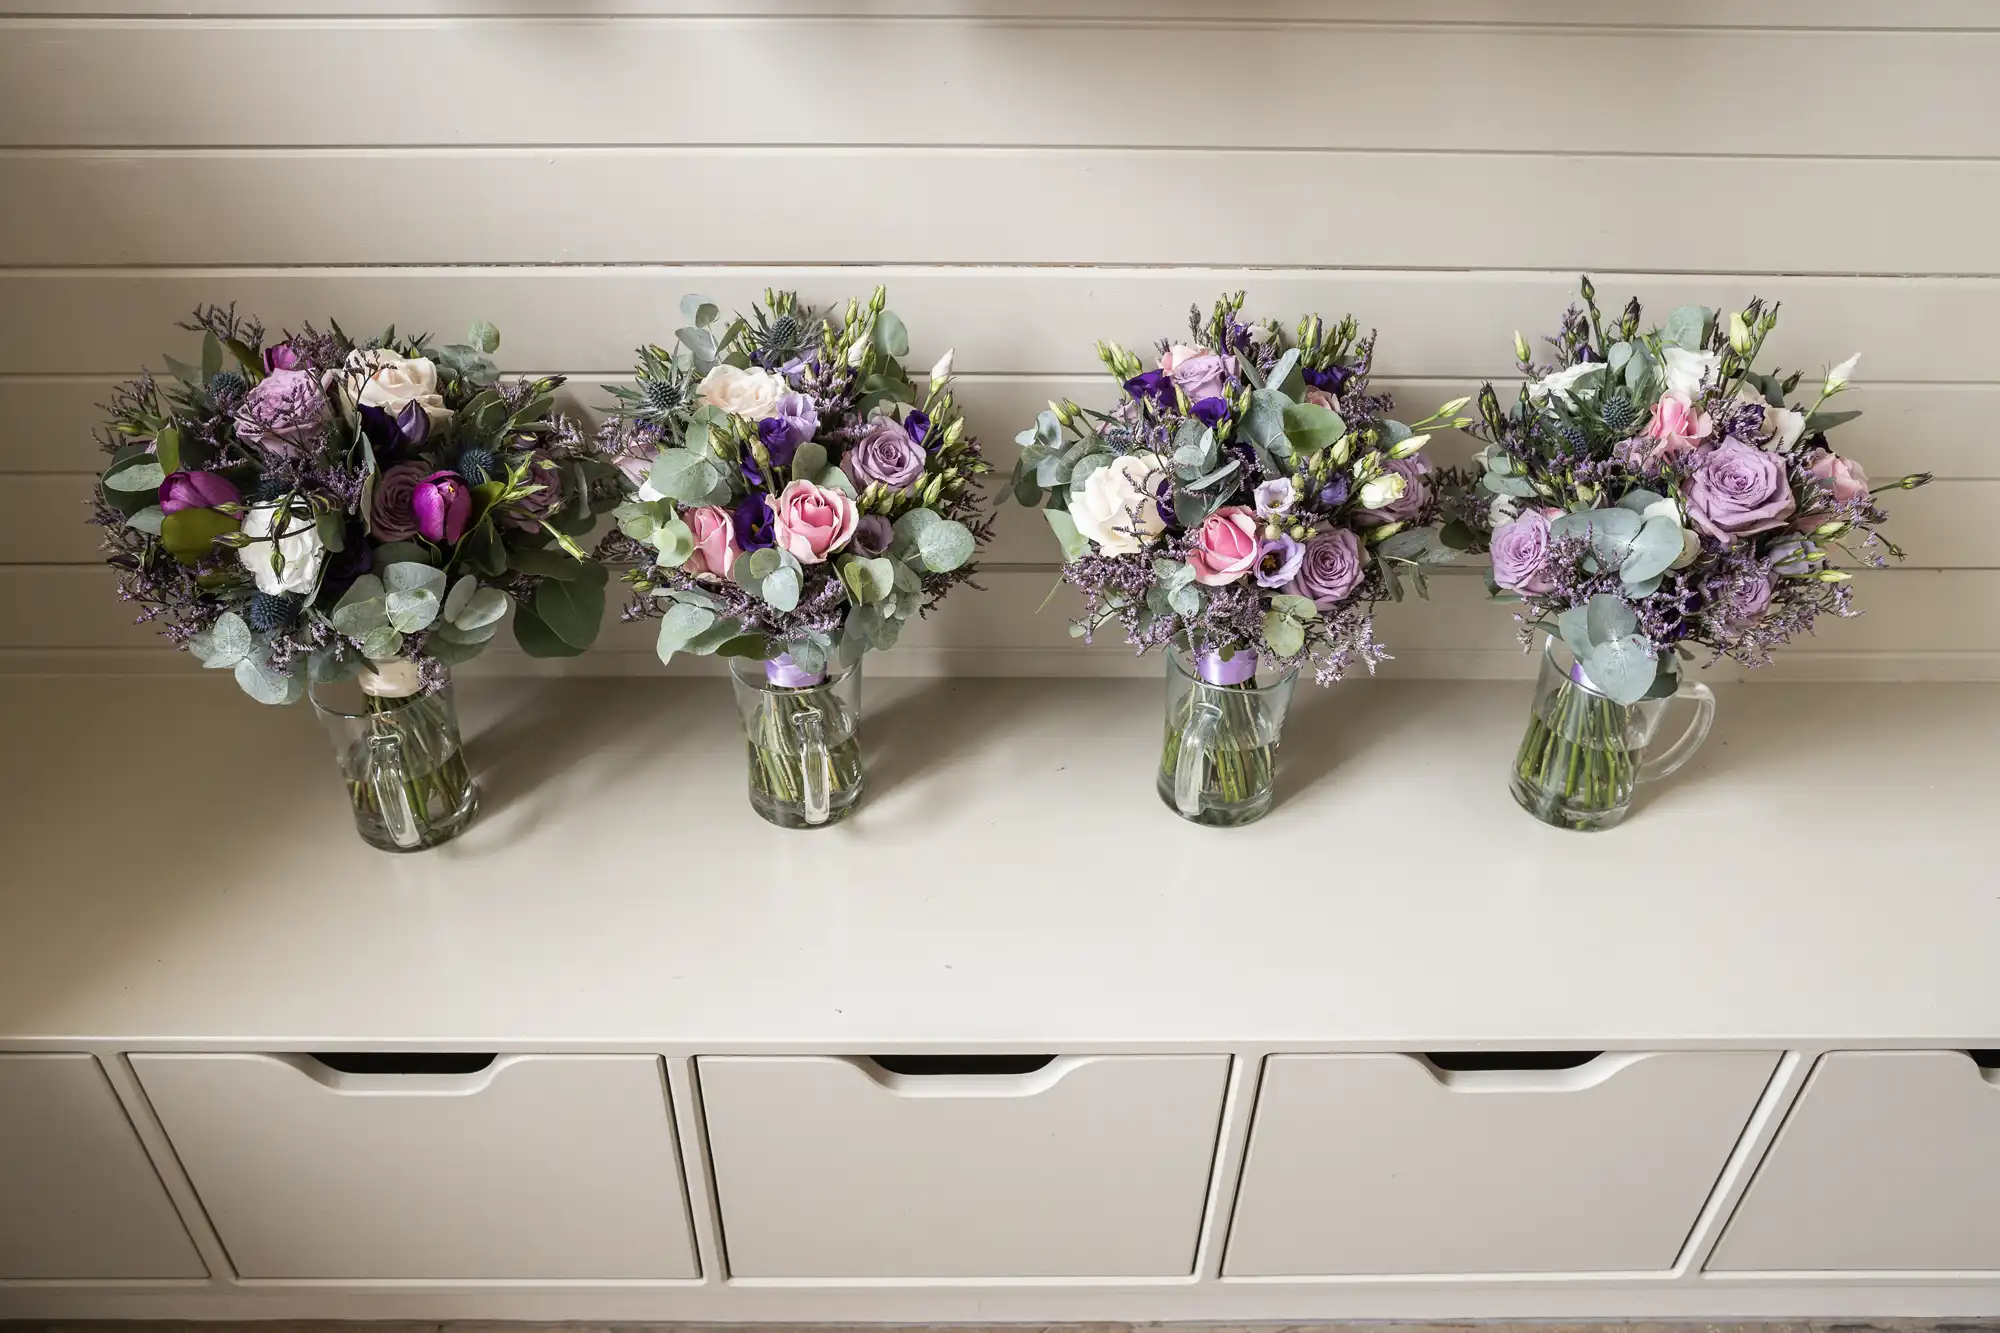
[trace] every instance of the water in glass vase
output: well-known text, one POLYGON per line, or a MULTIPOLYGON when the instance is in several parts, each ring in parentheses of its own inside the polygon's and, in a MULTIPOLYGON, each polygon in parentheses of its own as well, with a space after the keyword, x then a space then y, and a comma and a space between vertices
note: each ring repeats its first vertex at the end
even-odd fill
POLYGON ((332 740, 360 836, 373 847, 396 852, 424 850, 452 839, 468 826, 477 808, 477 792, 463 753, 450 684, 428 692, 400 692, 414 682, 413 668, 402 672, 394 662, 354 680, 312 686, 312 701, 332 740))
POLYGON ((1168 654, 1165 734, 1156 786, 1161 799, 1185 819, 1208 826, 1229 827, 1251 823, 1267 814, 1274 800, 1276 752, 1297 672, 1287 669, 1260 683, 1255 653, 1241 651, 1227 658, 1207 652, 1191 658, 1178 651, 1168 654))
POLYGON ((860 714, 860 664, 830 674, 802 672, 785 657, 769 662, 733 661, 732 674, 746 736, 750 801, 758 815, 784 828, 818 828, 837 822, 853 810, 863 793, 864 777, 857 731, 860 714))

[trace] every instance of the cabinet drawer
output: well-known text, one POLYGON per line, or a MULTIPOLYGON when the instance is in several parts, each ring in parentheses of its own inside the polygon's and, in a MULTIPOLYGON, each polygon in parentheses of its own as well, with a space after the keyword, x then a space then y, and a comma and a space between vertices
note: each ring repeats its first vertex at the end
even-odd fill
POLYGON ((698 1066, 731 1275, 743 1277, 993 1277, 1178 1275, 1191 1273, 1216 1144, 1228 1056, 1066 1057, 1024 1073, 894 1073, 872 1060, 841 1058, 703 1058, 698 1066))
POLYGON ((1777 1063, 1768 1053, 1602 1054, 1574 1067, 1448 1068, 1423 1057, 1400 1055, 1273 1056, 1266 1064, 1224 1270, 1230 1276, 1356 1274, 1648 1271, 1670 1268, 1777 1063))
POLYGON ((1753 1180, 1709 1263, 1710 1270, 2000 1270, 2000 1074, 1962 1051, 1833 1053, 1823 1056, 1753 1180))
POLYGON ((648 1056, 503 1056, 469 1072, 342 1072, 307 1055, 151 1055, 132 1057, 142 1083, 236 1267, 244 1277, 322 1279, 685 1278, 697 1275, 671 1112, 659 1063, 648 1056))
POLYGON ((101 1068, 93 1057, 80 1054, 0 1054, 0 1279, 122 1279, 203 1278, 207 1273, 178 1215, 101 1068))

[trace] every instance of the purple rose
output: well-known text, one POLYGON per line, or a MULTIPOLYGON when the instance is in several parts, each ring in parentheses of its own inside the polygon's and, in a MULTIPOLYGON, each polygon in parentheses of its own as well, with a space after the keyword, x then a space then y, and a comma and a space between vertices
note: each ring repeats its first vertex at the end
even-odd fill
POLYGON ((1192 403, 1211 398, 1225 398, 1228 390, 1227 363, 1222 357, 1206 349, 1188 345, 1174 344, 1163 354, 1159 367, 1192 403))
POLYGON ((277 369, 250 389, 235 414, 236 433, 242 442, 285 456, 311 445, 320 431, 333 420, 330 405, 316 378, 306 370, 277 369))
POLYGON ((1420 518, 1432 502, 1432 488, 1429 479, 1432 470, 1428 461, 1421 454, 1402 459, 1384 459, 1383 474, 1399 474, 1406 480, 1402 496, 1377 509, 1358 511, 1357 520, 1370 525, 1414 521, 1420 518))
POLYGON ((537 530, 544 518, 561 506, 564 497, 562 468, 551 456, 539 449, 531 453, 526 479, 529 484, 540 485, 543 489, 512 501, 497 517, 500 522, 518 530, 537 530))
POLYGON ((1270 589, 1284 588, 1298 573, 1306 555, 1306 546, 1282 532, 1276 539, 1262 542, 1254 572, 1257 584, 1270 589))
POLYGON ((401 462, 393 465, 377 474, 369 509, 369 527, 378 539, 387 542, 411 540, 418 535, 418 525, 413 503, 415 490, 428 474, 428 465, 416 462, 401 462))
POLYGON ((471 489, 462 477, 452 471, 435 471, 415 485, 411 500, 419 534, 433 543, 453 545, 462 537, 471 513, 471 489))
POLYGON ((279 371, 290 371, 299 369, 303 361, 289 343, 281 343, 264 350, 262 357, 263 365, 267 375, 279 371))
POLYGON ((164 516, 185 510, 213 508, 218 504, 238 502, 241 497, 237 488, 226 478, 217 473, 201 471, 177 471, 166 476, 159 489, 159 506, 164 516))
POLYGON ((893 525, 886 517, 876 514, 867 514, 859 518, 849 549, 858 555, 871 558, 880 556, 888 550, 894 539, 893 525))
POLYGON ((1322 612, 1334 610, 1354 593, 1363 580, 1362 553, 1360 539, 1349 529, 1337 528, 1315 534, 1305 543, 1300 563, 1288 589, 1291 593, 1311 599, 1322 612))
POLYGON ((810 397, 797 391, 787 390, 779 394, 772 414, 758 422, 759 437, 775 466, 789 466, 799 445, 812 440, 821 425, 816 406, 810 397))
POLYGON ((1743 627, 1754 623, 1762 618, 1769 606, 1775 592, 1775 580, 1760 571, 1750 571, 1728 589, 1724 600, 1727 608, 1727 620, 1732 626, 1743 627))
POLYGON ((901 424, 887 417, 876 419, 841 459, 841 468, 858 487, 878 483, 887 490, 898 491, 909 488, 921 479, 927 456, 901 424))
POLYGON ((1738 538, 1782 527, 1795 510, 1795 501, 1788 484, 1784 459, 1736 439, 1728 439, 1701 458, 1689 483, 1685 499, 1689 518, 1697 530, 1726 544, 1738 538))
POLYGON ((1493 577, 1497 586, 1518 592, 1536 594, 1549 592, 1553 586, 1544 570, 1551 536, 1549 520, 1539 511, 1531 509, 1524 512, 1514 521, 1503 525, 1494 531, 1490 546, 1493 577))
POLYGON ((739 552, 744 553, 775 546, 773 517, 768 497, 760 493, 752 493, 737 504, 732 512, 732 523, 739 552))

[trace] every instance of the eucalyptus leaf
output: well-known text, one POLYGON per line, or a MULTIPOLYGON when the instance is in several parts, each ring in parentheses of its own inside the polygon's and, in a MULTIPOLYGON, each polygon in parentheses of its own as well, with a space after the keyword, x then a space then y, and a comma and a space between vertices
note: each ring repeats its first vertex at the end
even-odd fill
POLYGON ((1346 434, 1346 424, 1338 413, 1313 403, 1295 402, 1284 407, 1282 415, 1285 438, 1297 453, 1311 455, 1331 446, 1346 434))
POLYGON ((464 633, 494 626, 506 613, 512 601, 506 593, 497 588, 485 587, 476 590, 457 614, 448 617, 452 626, 464 633))
POLYGON ((1671 312, 1660 332, 1664 344, 1692 351, 1698 351, 1705 342, 1708 331, 1717 313, 1714 309, 1697 306, 1681 306, 1671 312))
POLYGON ((452 585, 443 603, 442 614, 447 622, 456 623, 472 595, 479 585, 475 576, 465 575, 452 585))
POLYGON ((239 660, 234 667, 235 679, 244 692, 259 702, 271 705, 288 705, 303 697, 307 683, 301 672, 280 673, 271 669, 267 658, 262 653, 239 660))
POLYGON ((109 490, 138 493, 157 490, 164 480, 165 472, 158 461, 148 460, 114 469, 103 478, 103 485, 109 490))
POLYGON ((657 525, 648 539, 648 543, 656 553, 656 564, 666 568, 677 568, 685 563, 694 552, 695 544, 691 528, 677 515, 657 525))
POLYGON ((1080 533, 1072 515, 1064 509, 1049 508, 1042 511, 1049 525, 1060 544, 1065 562, 1072 562, 1088 554, 1091 548, 1091 541, 1080 533))
POLYGON ((1632 541, 1618 572, 1628 587, 1658 578, 1678 560, 1684 548, 1683 529, 1675 519, 1661 514, 1647 519, 1632 541))
POLYGON ((1300 352, 1296 347, 1287 350, 1272 368, 1265 382, 1269 389, 1296 401, 1302 399, 1305 385, 1300 366, 1300 352))
POLYGON ((1600 593, 1591 597, 1585 606, 1587 633, 1587 640, 1593 649, 1604 644, 1634 633, 1638 623, 1636 614, 1626 602, 1612 594, 1600 593))
POLYGON ((411 591, 391 591, 385 599, 385 609, 388 623, 397 630, 406 634, 426 630, 436 620, 441 604, 438 597, 426 588, 411 591))
POLYGON ((403 635, 391 625, 384 623, 359 638, 363 655, 373 661, 388 661, 400 655, 403 645, 403 635))
POLYGON ((1660 664, 1650 644, 1642 635, 1630 634, 1597 644, 1582 665, 1591 684, 1617 702, 1628 705, 1639 701, 1652 688, 1660 664))
POLYGON ((720 316, 720 305, 714 298, 695 293, 690 293, 683 296, 680 303, 682 316, 697 328, 704 328, 720 316))
POLYGON ((428 591, 433 597, 442 598, 446 590, 447 576, 443 570, 430 565, 414 562, 401 562, 387 565, 383 571, 382 582, 388 592, 428 591))
POLYGON ((1189 581, 1168 594, 1168 604, 1173 611, 1184 618, 1192 618, 1200 614, 1202 600, 1202 588, 1197 582, 1189 581))
POLYGON ((1265 641, 1272 654, 1280 658, 1287 658, 1297 655, 1304 647, 1304 632, 1300 622, 1287 613, 1274 608, 1266 613, 1263 619, 1263 629, 1265 641))
POLYGON ((661 619, 656 647, 660 659, 665 662, 717 622, 718 617, 712 611, 686 603, 678 602, 669 607, 661 619))
POLYGON ((605 607, 605 593, 602 585, 588 581, 551 581, 538 585, 532 600, 534 614, 562 641, 579 650, 589 647, 598 634, 605 607))
POLYGON ((1281 593, 1271 596, 1272 608, 1302 621, 1320 618, 1318 605, 1310 599, 1302 596, 1281 593))
POLYGON ((544 621, 536 614, 531 603, 518 606, 512 623, 516 641, 528 656, 542 658, 573 657, 579 655, 583 650, 565 641, 544 621))
POLYGON ((781 567, 763 580, 758 595, 769 605, 781 612, 790 612, 796 608, 802 589, 802 581, 798 572, 794 569, 781 567))
POLYGON ((1237 434, 1257 447, 1276 452, 1281 444, 1288 452, 1292 446, 1285 436, 1284 408, 1289 404, 1287 398, 1273 390, 1259 389, 1251 393, 1248 405, 1237 423, 1237 434))
POLYGON ((165 516, 160 506, 150 505, 127 517, 126 524, 138 531, 157 536, 161 533, 163 520, 165 516))
POLYGON ((791 466, 794 478, 816 482, 826 469, 829 459, 826 448, 816 441, 809 441, 797 446, 791 466))
POLYGON ((877 350, 886 356, 898 358, 908 355, 910 348, 907 330, 903 321, 892 311, 884 309, 877 316, 874 328, 874 343, 877 350))
POLYGON ((686 449, 665 449, 657 456, 651 468, 649 479, 653 490, 665 498, 683 503, 699 503, 706 499, 721 480, 721 472, 713 461, 686 449))
POLYGON ((251 653, 255 641, 245 621, 234 611, 223 612, 210 627, 193 635, 188 642, 189 650, 204 667, 215 668, 233 667, 251 653))
POLYGON ((975 538, 967 526, 951 518, 941 520, 922 529, 917 542, 919 557, 928 569, 936 573, 945 573, 958 569, 973 557, 976 550, 975 538))
POLYGON ((854 557, 841 562, 840 574, 855 604, 863 605, 888 599, 894 592, 894 564, 884 557, 854 557))

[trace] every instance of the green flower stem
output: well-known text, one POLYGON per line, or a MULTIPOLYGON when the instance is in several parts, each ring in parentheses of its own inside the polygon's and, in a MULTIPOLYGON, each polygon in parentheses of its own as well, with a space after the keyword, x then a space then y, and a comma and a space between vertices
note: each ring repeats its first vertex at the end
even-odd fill
POLYGON ((1177 777, 1180 752, 1199 705, 1210 702, 1221 712, 1206 745, 1200 789, 1202 806, 1237 807, 1269 792, 1273 784, 1275 743, 1265 739, 1267 732, 1261 695, 1254 688, 1240 685, 1214 685, 1197 682, 1169 717, 1161 761, 1162 782, 1169 790, 1177 777))
MULTIPOLYGON (((415 817, 420 847, 442 840, 443 828, 461 815, 471 797, 472 781, 449 709, 441 695, 420 695, 399 699, 368 696, 365 707, 372 733, 395 738, 399 742, 404 768, 403 795, 415 817)), ((377 801, 373 783, 367 777, 364 741, 361 773, 347 783, 352 805, 363 822, 385 832, 391 823, 377 801)))
POLYGON ((1627 709, 1615 702, 1564 680, 1534 711, 1516 761, 1517 785, 1532 802, 1533 812, 1548 822, 1571 828, 1599 827, 1630 802, 1636 782, 1637 761, 1626 742, 1627 709))
MULTIPOLYGON (((765 689, 754 722, 747 729, 750 782, 753 790, 786 817, 776 821, 792 826, 791 814, 803 807, 805 795, 805 760, 797 718, 817 711, 822 717, 830 766, 829 803, 836 820, 863 782, 861 752, 853 724, 845 715, 845 706, 832 692, 819 687, 792 689, 773 686, 765 689)), ((795 824, 805 826, 802 815, 795 824)))

